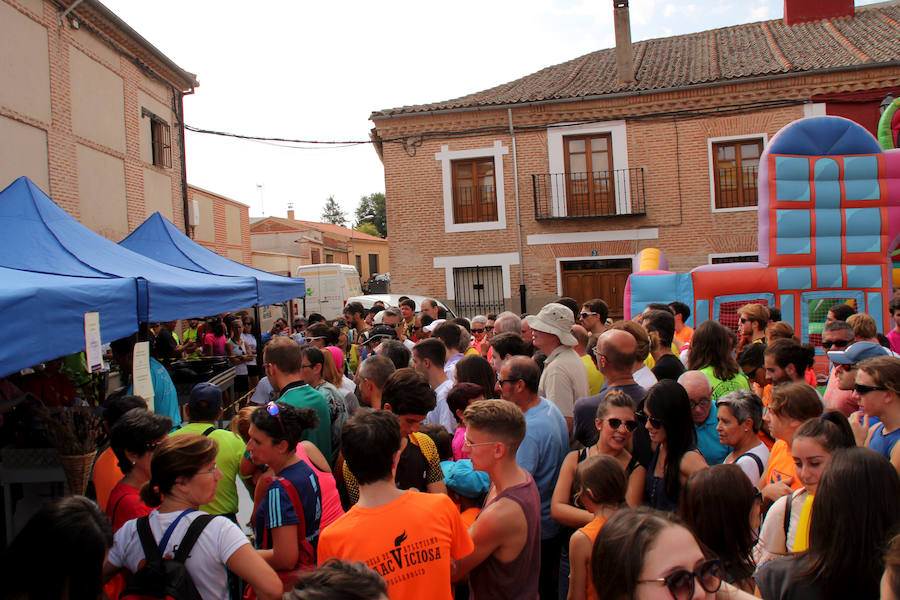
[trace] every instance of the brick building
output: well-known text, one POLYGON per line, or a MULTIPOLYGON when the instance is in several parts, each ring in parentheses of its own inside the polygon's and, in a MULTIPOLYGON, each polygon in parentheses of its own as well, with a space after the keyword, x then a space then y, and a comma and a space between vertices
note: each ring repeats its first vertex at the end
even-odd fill
POLYGON ((250 226, 249 207, 242 203, 189 184, 188 189, 190 211, 194 212, 191 235, 196 242, 225 257, 253 267, 250 237, 250 226))
POLYGON ((355 266, 363 282, 374 275, 390 272, 389 244, 387 238, 382 238, 330 223, 313 222, 295 219, 293 210, 289 208, 287 218, 269 217, 254 219, 250 227, 250 233, 254 267, 280 274, 290 274, 296 271, 296 266, 325 263, 351 264, 355 266))
POLYGON ((616 8, 617 48, 595 52, 491 89, 443 102, 373 112, 373 138, 385 169, 387 216, 391 234, 392 287, 449 300, 464 315, 503 309, 520 310, 520 285, 525 289, 529 313, 562 294, 581 300, 605 297, 615 315, 622 315, 622 293, 634 254, 645 247, 659 247, 668 258, 668 269, 683 272, 703 263, 757 259, 756 165, 767 140, 786 124, 805 116, 830 114, 850 117, 874 132, 882 99, 900 90, 900 4, 893 2, 855 9, 851 1, 809 2, 785 2, 785 19, 741 25, 686 35, 629 43, 627 6, 616 8))
POLYGON ((181 68, 96 0, 0 0, 0 159, 0 189, 19 176, 26 175, 80 222, 117 243, 156 210, 184 230, 188 192, 184 169, 182 98, 198 85, 195 76, 181 68))

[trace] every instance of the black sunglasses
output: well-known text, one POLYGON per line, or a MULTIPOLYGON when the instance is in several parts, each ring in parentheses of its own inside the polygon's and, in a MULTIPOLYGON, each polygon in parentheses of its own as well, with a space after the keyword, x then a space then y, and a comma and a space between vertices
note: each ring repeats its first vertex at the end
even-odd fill
POLYGON ((605 419, 609 425, 612 429, 617 430, 624 424, 625 427, 628 432, 632 432, 638 427, 638 422, 634 420, 627 420, 623 421, 622 419, 614 418, 605 419))
POLYGON ((702 562, 694 572, 683 569, 676 570, 664 578, 658 579, 638 580, 637 583, 663 583, 668 589, 675 600, 688 600, 694 596, 695 580, 699 581, 701 587, 708 593, 714 593, 719 590, 724 577, 724 570, 719 560, 713 559, 702 562))
POLYGON ((660 418, 654 417, 649 416, 642 412, 636 412, 635 416, 638 422, 642 425, 646 427, 648 423, 655 429, 661 429, 663 425, 664 421, 660 418))
POLYGON ((886 387, 869 386, 857 383, 854 387, 854 389, 858 395, 862 396, 874 391, 887 391, 886 387))
POLYGON ((472 333, 481 333, 485 332, 485 329, 483 328, 477 329, 473 328, 472 331, 472 333))
POLYGON ((829 350, 833 347, 838 348, 845 348, 852 342, 843 340, 838 340, 836 341, 823 341, 822 346, 825 350, 829 350))

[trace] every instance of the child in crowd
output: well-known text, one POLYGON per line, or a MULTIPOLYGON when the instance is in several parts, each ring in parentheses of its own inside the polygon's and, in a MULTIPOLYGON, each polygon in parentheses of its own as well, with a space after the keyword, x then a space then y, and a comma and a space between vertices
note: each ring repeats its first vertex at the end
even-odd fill
POLYGON ((591 581, 590 564, 593 545, 597 535, 609 517, 625 504, 625 495, 627 487, 627 478, 621 465, 613 456, 601 455, 588 458, 579 464, 576 473, 576 497, 585 508, 596 516, 592 521, 572 534, 569 545, 570 567, 568 600, 597 599, 597 594, 591 581))
POLYGON ((479 514, 489 488, 490 482, 488 474, 483 471, 475 471, 469 458, 458 461, 442 461, 441 465, 444 476, 444 481, 450 497, 460 508, 462 519, 467 528, 471 526, 479 514))
POLYGON ((451 438, 449 432, 441 424, 424 424, 419 427, 419 432, 428 436, 434 443, 437 449, 439 458, 441 462, 450 461, 454 461, 451 445, 451 438))

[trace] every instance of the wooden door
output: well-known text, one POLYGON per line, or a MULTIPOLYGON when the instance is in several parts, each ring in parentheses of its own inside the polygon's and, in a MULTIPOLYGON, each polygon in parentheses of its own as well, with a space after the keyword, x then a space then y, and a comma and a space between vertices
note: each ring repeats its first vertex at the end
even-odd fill
POLYGON ((625 286, 631 269, 592 269, 590 270, 562 271, 563 295, 573 298, 580 304, 595 298, 600 298, 606 302, 610 311, 610 317, 615 320, 623 318, 623 302, 625 286))

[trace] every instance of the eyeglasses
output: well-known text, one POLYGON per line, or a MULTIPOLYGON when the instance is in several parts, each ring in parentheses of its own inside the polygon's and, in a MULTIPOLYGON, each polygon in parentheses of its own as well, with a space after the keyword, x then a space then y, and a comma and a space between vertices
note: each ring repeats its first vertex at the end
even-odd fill
POLYGON ((710 398, 702 398, 696 401, 691 400, 690 405, 692 409, 699 408, 708 405, 712 402, 710 398))
POLYGON ((281 417, 279 408, 276 402, 271 401, 266 404, 266 409, 269 415, 276 417, 279 423, 282 433, 286 439, 287 436, 281 417))
POLYGON ((597 313, 593 312, 581 312, 579 316, 583 319, 589 318, 588 317, 597 315, 597 313))
POLYGON ((762 493, 758 488, 754 486, 753 488, 754 496, 754 501, 757 501, 761 503, 763 501, 763 497, 762 493))
POLYGON ((499 373, 497 375, 497 381, 502 388, 502 384, 509 383, 519 381, 521 380, 521 378, 501 379, 501 377, 499 373))
POLYGON ((639 423, 646 427, 648 423, 655 429, 659 429, 663 427, 664 421, 661 419, 656 417, 648 416, 646 413, 640 412, 635 413, 635 417, 639 423))
POLYGON ((476 334, 485 332, 485 328, 475 329, 474 327, 472 330, 472 333, 476 334))
POLYGON ((887 391, 886 387, 869 386, 857 383, 854 388, 858 395, 862 396, 874 391, 887 391))
POLYGON ((476 443, 472 443, 466 435, 464 435, 464 441, 463 446, 471 448, 472 447, 484 445, 490 445, 499 443, 501 442, 495 441, 476 443))
POLYGON ((699 581, 701 587, 708 593, 713 593, 719 590, 724 576, 724 572, 720 561, 714 559, 705 561, 694 572, 683 569, 678 569, 664 578, 658 579, 639 580, 635 583, 662 583, 667 587, 675 600, 688 600, 694 596, 695 580, 699 581))
POLYGON ((825 350, 829 350, 833 347, 838 348, 845 348, 852 342, 844 340, 838 340, 836 341, 823 341, 822 346, 825 350))
POLYGON ((623 421, 622 419, 614 418, 607 418, 606 421, 612 429, 617 430, 621 428, 623 424, 628 432, 632 432, 636 429, 638 425, 637 421, 633 420, 627 420, 623 421))
POLYGON ((494 330, 494 326, 489 325, 484 328, 488 331, 492 331, 494 330))
POLYGON ((213 475, 217 472, 219 467, 215 466, 211 469, 198 471, 195 475, 207 475, 205 474, 213 475))

